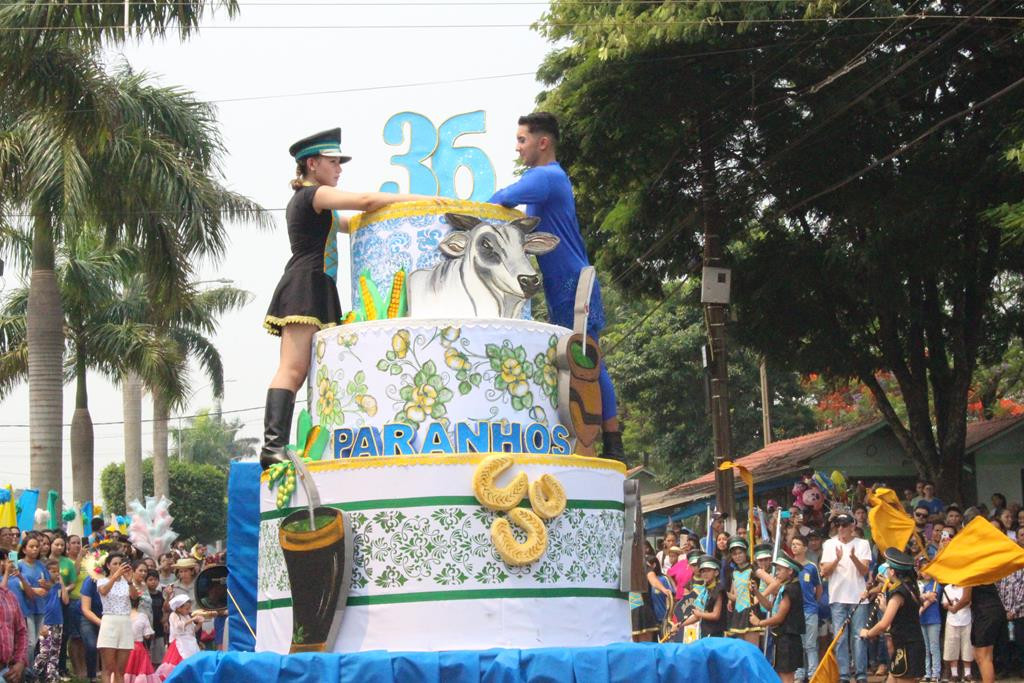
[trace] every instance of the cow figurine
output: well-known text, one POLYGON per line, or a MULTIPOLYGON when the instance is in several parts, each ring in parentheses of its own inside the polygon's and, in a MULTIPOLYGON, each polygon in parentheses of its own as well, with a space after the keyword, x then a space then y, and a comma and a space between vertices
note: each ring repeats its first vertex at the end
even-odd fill
POLYGON ((485 317, 519 318, 526 301, 539 291, 542 281, 526 256, 546 254, 559 244, 559 237, 546 233, 532 233, 540 219, 535 217, 525 217, 505 223, 492 224, 470 216, 448 213, 445 217, 452 230, 440 241, 439 248, 446 258, 432 268, 413 271, 408 278, 409 315, 416 318, 485 317))

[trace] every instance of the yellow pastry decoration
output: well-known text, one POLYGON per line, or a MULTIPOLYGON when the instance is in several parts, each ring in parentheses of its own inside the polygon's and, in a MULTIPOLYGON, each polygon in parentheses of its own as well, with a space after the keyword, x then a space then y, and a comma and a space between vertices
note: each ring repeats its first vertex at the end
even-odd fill
POLYGON ((529 482, 526 473, 520 472, 514 477, 511 483, 504 487, 498 487, 495 483, 495 479, 503 472, 509 469, 513 464, 512 457, 505 455, 491 455, 483 460, 477 467, 473 476, 473 489, 477 499, 487 508, 497 511, 509 511, 516 507, 523 499, 527 495, 529 482))
POLYGON ((533 511, 540 517, 546 520, 554 519, 566 509, 567 499, 564 489, 558 480, 550 474, 543 474, 539 479, 531 483, 529 487, 529 498, 533 511))
POLYGON ((534 563, 542 557, 547 548, 547 533, 542 519, 531 510, 517 508, 507 511, 508 519, 502 518, 495 519, 491 526, 491 534, 492 542, 501 559, 510 566, 524 566, 534 563), (514 536, 509 520, 525 531, 527 536, 523 543, 519 543, 514 536))

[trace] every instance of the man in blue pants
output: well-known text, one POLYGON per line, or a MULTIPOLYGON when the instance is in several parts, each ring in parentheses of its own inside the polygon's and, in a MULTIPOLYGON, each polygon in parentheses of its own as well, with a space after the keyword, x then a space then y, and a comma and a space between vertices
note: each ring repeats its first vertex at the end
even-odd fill
MULTIPOLYGON (((537 257, 542 274, 550 322, 572 329, 576 289, 581 269, 590 265, 578 224, 572 186, 567 175, 555 158, 559 136, 557 119, 550 113, 536 112, 520 118, 518 122, 516 151, 528 169, 518 182, 495 193, 488 201, 508 207, 526 205, 526 214, 542 219, 537 229, 558 236, 561 242, 553 251, 537 257)), ((602 401, 603 456, 622 459, 624 455, 614 387, 602 360, 600 378, 602 401)), ((586 331, 596 339, 606 324, 599 285, 595 280, 586 331)))

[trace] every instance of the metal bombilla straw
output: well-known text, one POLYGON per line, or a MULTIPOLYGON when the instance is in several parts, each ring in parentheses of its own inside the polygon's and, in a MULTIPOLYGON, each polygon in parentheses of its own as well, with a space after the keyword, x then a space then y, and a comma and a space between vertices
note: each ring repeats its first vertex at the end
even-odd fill
POLYGON ((315 508, 321 505, 318 489, 312 479, 311 475, 302 459, 300 455, 289 448, 285 448, 287 454, 294 466, 303 488, 306 494, 310 526, 310 531, 316 530, 315 517, 315 508))

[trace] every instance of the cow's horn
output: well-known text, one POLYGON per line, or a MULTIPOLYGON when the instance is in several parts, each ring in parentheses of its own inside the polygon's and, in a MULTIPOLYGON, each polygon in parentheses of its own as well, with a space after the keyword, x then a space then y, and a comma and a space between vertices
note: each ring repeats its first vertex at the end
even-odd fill
POLYGON ((446 213, 445 215, 449 226, 454 230, 458 230, 467 231, 471 230, 481 223, 480 219, 468 215, 453 213, 446 213))
POLYGON ((517 219, 511 222, 512 225, 519 229, 525 234, 532 232, 540 222, 540 218, 531 216, 517 219))

